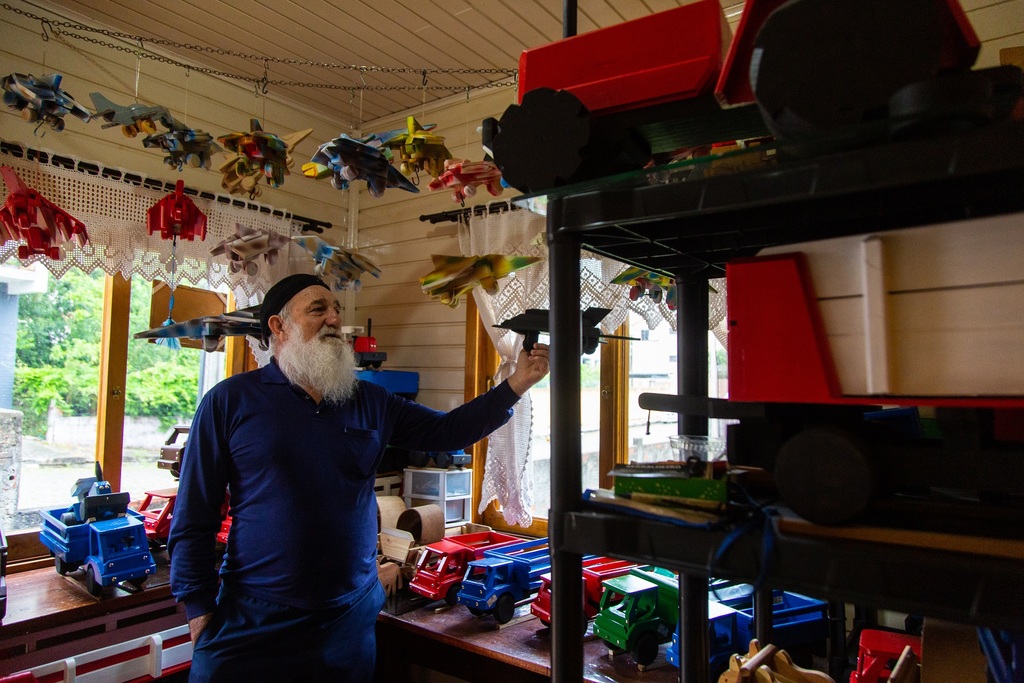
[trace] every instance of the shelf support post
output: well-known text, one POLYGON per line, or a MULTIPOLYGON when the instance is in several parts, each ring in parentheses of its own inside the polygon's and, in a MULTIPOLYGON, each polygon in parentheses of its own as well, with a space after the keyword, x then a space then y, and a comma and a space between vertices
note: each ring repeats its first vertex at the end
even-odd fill
POLYGON ((550 293, 549 323, 550 341, 551 425, 556 426, 551 435, 549 539, 552 564, 552 680, 556 682, 583 680, 583 650, 579 631, 582 620, 582 554, 565 550, 565 540, 570 530, 565 528, 568 513, 580 510, 582 489, 581 444, 580 358, 582 350, 582 324, 579 306, 580 279, 579 264, 581 242, 577 235, 559 231, 562 226, 562 199, 554 198, 548 202, 547 228, 550 293))

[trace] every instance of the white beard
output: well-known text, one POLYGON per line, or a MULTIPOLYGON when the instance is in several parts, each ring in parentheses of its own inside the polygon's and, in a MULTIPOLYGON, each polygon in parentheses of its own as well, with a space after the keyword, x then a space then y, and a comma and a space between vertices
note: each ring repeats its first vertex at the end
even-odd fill
POLYGON ((301 330, 295 321, 286 320, 284 323, 288 339, 277 347, 275 357, 285 377, 294 384, 312 388, 320 393, 325 401, 336 404, 343 403, 353 395, 357 384, 355 376, 356 362, 352 345, 337 337, 324 337, 329 334, 337 334, 337 329, 326 326, 322 327, 317 336, 307 341, 303 339, 301 330))

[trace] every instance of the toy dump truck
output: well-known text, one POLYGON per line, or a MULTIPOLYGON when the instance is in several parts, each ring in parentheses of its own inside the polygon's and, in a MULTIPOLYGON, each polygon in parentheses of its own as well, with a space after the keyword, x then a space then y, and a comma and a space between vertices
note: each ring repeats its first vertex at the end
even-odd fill
POLYGON ((595 616, 593 632, 608 644, 610 649, 628 651, 639 666, 649 665, 657 656, 660 645, 670 640, 679 620, 679 589, 678 578, 668 571, 651 567, 636 567, 624 575, 605 580, 600 612, 595 616))
POLYGON ((462 583, 469 562, 483 558, 485 550, 507 546, 522 540, 507 534, 491 531, 479 532, 452 536, 426 546, 417 561, 413 577, 409 584, 411 590, 432 600, 444 599, 449 605, 455 606, 462 583))
MULTIPOLYGON (((784 649, 797 659, 804 659, 800 655, 824 654, 828 630, 827 604, 823 601, 776 589, 773 593, 772 644, 784 649)), ((727 597, 721 601, 710 600, 708 624, 710 651, 709 670, 714 681, 727 669, 732 654, 744 652, 754 636, 753 589, 749 586, 741 586, 742 593, 735 597, 727 597)), ((666 653, 666 659, 676 667, 681 666, 679 645, 681 635, 678 624, 666 653)))
MULTIPOLYGON (((624 574, 638 565, 634 562, 598 556, 583 559, 583 578, 584 632, 590 619, 595 617, 600 607, 601 598, 604 591, 603 580, 624 574)), ((531 604, 531 612, 546 626, 551 624, 551 573, 545 573, 541 578, 541 585, 536 598, 531 604)))
POLYGON ((499 624, 508 623, 513 618, 516 607, 534 599, 541 583, 541 576, 550 570, 550 555, 547 539, 536 539, 484 551, 483 559, 470 561, 456 600, 461 604, 465 604, 474 615, 492 614, 499 624))
POLYGON ((149 549, 143 515, 127 507, 130 497, 127 492, 113 493, 109 484, 102 477, 102 472, 97 462, 96 477, 78 479, 71 493, 78 498, 78 502, 68 507, 41 511, 42 525, 39 538, 55 559, 55 568, 62 576, 83 566, 85 570, 85 584, 90 594, 98 596, 104 587, 127 581, 140 589, 150 575, 155 574, 156 566, 149 549))

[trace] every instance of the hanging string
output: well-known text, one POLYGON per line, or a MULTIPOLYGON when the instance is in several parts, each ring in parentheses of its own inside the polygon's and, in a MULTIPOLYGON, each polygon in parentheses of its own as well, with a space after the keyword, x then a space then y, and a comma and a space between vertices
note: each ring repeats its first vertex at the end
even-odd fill
POLYGON ((190 69, 186 68, 185 96, 183 120, 187 126, 188 123, 188 110, 189 104, 190 80, 190 69))
MULTIPOLYGON (((168 317, 161 325, 165 327, 175 324, 173 317, 174 297, 176 286, 176 256, 177 234, 172 237, 172 247, 169 274, 170 275, 169 290, 169 298, 168 317)), ((178 338, 168 337, 156 339, 156 344, 166 346, 170 349, 176 351, 181 350, 181 344, 178 338)))
POLYGON ((139 99, 139 88, 141 68, 142 58, 142 51, 143 45, 141 40, 138 40, 138 45, 139 49, 136 53, 135 87, 134 90, 135 102, 138 103, 139 99))

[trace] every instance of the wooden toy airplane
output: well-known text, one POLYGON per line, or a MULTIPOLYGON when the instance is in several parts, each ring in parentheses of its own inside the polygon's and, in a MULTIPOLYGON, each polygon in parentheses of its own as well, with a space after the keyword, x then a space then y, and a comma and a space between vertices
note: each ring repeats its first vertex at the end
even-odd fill
POLYGON ((223 255, 228 258, 229 268, 233 274, 243 270, 251 277, 256 276, 259 270, 258 258, 262 255, 268 265, 272 265, 276 262, 279 255, 279 250, 290 243, 290 237, 270 231, 256 229, 240 224, 236 224, 236 234, 216 245, 210 252, 211 256, 218 256, 223 255))
POLYGON ((62 74, 55 73, 37 78, 31 75, 13 73, 3 77, 2 82, 4 104, 14 111, 19 111, 23 119, 29 122, 38 121, 37 129, 46 122, 57 133, 65 128, 64 116, 70 114, 88 123, 91 114, 85 108, 78 104, 70 94, 60 88, 62 74))
POLYGON ((501 172, 493 162, 489 160, 474 162, 468 160, 454 161, 449 159, 444 161, 444 172, 429 183, 429 190, 438 190, 444 188, 452 188, 454 201, 464 205, 466 198, 475 196, 477 186, 484 186, 494 196, 500 196, 504 190, 501 181, 501 172))
POLYGON ((511 273, 541 260, 539 257, 517 256, 505 256, 498 254, 489 254, 481 256, 456 256, 432 255, 434 270, 420 278, 422 292, 455 309, 459 304, 461 297, 477 286, 481 286, 488 294, 495 295, 498 290, 497 281, 511 273))
POLYGON ((332 286, 336 290, 345 290, 351 286, 355 292, 362 288, 360 277, 363 272, 368 272, 374 277, 379 278, 381 271, 375 264, 358 252, 330 244, 317 236, 298 236, 290 238, 311 254, 316 264, 313 271, 316 275, 335 279, 332 286))
POLYGON ((134 339, 175 339, 186 338, 202 340, 203 349, 210 352, 220 350, 224 337, 248 335, 260 338, 261 332, 259 317, 259 305, 230 313, 200 317, 147 330, 133 334, 134 339))
POLYGON ((143 139, 144 147, 162 149, 166 154, 163 162, 169 167, 180 171, 186 163, 189 167, 209 169, 211 164, 211 157, 213 153, 222 151, 210 134, 198 129, 192 129, 175 121, 173 129, 162 133, 149 135, 143 139))
POLYGON ((167 108, 159 105, 145 105, 138 103, 133 103, 126 106, 119 105, 111 101, 99 92, 92 92, 90 96, 97 111, 91 117, 103 119, 106 123, 102 124, 102 128, 108 128, 120 125, 124 137, 134 138, 141 132, 148 134, 152 134, 157 132, 156 122, 160 122, 166 129, 174 129, 174 120, 167 108))
POLYGON ((61 244, 67 241, 73 241, 82 247, 88 243, 88 236, 85 225, 23 182, 12 167, 0 166, 0 171, 9 192, 6 200, 0 210, 0 243, 10 240, 25 241, 18 248, 18 257, 23 260, 35 254, 42 254, 54 260, 61 259, 61 244))
POLYGON ((612 280, 610 284, 626 285, 630 286, 629 297, 634 302, 644 295, 651 297, 655 303, 660 303, 664 297, 667 306, 671 311, 676 309, 676 286, 675 279, 637 267, 629 267, 612 280))
POLYGON ((422 170, 434 178, 439 177, 444 170, 444 161, 452 158, 452 154, 444 144, 445 137, 432 134, 413 117, 409 116, 407 120, 407 130, 392 137, 384 143, 391 151, 394 157, 400 160, 400 171, 408 177, 422 170))
POLYGON ((147 210, 147 230, 150 235, 159 232, 162 239, 169 240, 178 238, 191 241, 198 236, 199 240, 204 240, 206 235, 207 218, 188 196, 184 195, 184 182, 179 179, 176 183, 175 190, 159 200, 147 210))
POLYGON ((225 175, 221 185, 232 194, 248 193, 252 199, 260 193, 258 179, 261 173, 271 187, 278 187, 283 184, 285 176, 294 164, 291 151, 300 142, 312 133, 312 128, 297 131, 285 136, 279 136, 264 131, 258 119, 252 118, 250 122, 250 132, 236 132, 220 136, 216 139, 230 152, 234 154, 219 168, 225 175))
POLYGON ((419 189, 394 168, 389 162, 375 135, 355 139, 343 134, 333 140, 322 144, 309 163, 304 164, 302 168, 304 175, 317 179, 330 176, 332 185, 337 189, 345 190, 353 180, 364 180, 371 196, 379 198, 388 187, 397 187, 410 192, 418 193, 419 189))

